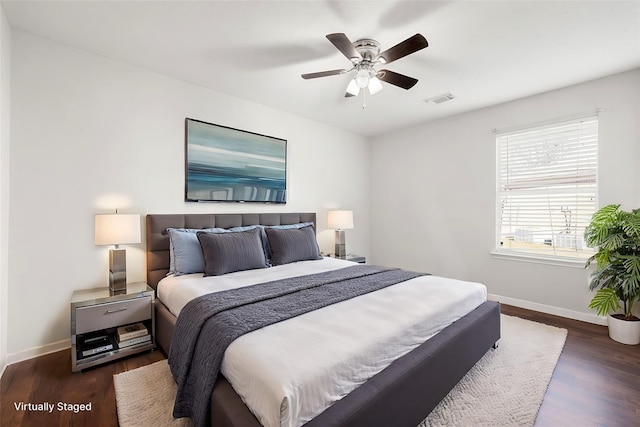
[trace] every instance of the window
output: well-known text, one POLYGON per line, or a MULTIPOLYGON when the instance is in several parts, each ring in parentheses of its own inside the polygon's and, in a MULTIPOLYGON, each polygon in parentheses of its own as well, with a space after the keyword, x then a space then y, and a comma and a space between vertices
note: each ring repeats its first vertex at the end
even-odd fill
POLYGON ((593 250, 585 245, 583 237, 584 231, 596 209, 598 122, 597 116, 574 120, 510 132, 496 133, 497 153, 497 204, 496 251, 502 253, 581 259, 593 255, 593 250))

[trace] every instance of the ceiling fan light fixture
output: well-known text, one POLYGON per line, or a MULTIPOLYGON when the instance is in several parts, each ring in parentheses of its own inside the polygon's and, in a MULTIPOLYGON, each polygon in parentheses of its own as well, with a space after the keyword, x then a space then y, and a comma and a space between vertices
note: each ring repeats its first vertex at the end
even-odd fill
POLYGON ((375 76, 370 79, 368 87, 370 94, 373 95, 379 92, 383 89, 383 87, 380 81, 377 77, 376 78, 375 76))
POLYGON ((366 88, 369 84, 371 78, 370 75, 369 70, 363 69, 359 69, 354 80, 359 88, 366 88))
POLYGON ((355 77, 354 79, 350 80, 349 84, 346 90, 347 93, 351 95, 356 96, 359 94, 360 88, 356 82, 356 81, 355 77))

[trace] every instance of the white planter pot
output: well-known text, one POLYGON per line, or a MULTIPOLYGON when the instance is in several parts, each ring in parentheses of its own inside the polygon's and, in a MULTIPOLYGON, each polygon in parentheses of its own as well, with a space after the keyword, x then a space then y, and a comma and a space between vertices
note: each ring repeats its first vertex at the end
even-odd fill
POLYGON ((618 319, 609 315, 607 318, 610 338, 623 344, 634 345, 640 344, 640 321, 629 321, 618 319))

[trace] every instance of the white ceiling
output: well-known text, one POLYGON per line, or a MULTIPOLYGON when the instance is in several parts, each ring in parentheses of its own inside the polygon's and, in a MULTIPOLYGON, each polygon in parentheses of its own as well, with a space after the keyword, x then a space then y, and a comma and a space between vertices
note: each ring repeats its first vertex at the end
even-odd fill
POLYGON ((235 96, 367 136, 373 136, 409 125, 495 104, 640 67, 640 1, 282 1, 143 1, 61 2, 1 1, 6 17, 13 28, 47 38, 235 96), (383 91, 367 98, 367 108, 362 110, 362 97, 345 99, 344 94, 350 76, 343 75, 303 81, 300 74, 349 67, 350 63, 324 36, 335 32, 343 32, 353 41, 362 38, 373 38, 381 43, 382 51, 419 32, 429 40, 429 47, 386 66, 390 70, 418 78, 420 83, 408 91, 386 84, 383 91), (427 104, 422 100, 451 91, 457 98, 442 104, 427 104))

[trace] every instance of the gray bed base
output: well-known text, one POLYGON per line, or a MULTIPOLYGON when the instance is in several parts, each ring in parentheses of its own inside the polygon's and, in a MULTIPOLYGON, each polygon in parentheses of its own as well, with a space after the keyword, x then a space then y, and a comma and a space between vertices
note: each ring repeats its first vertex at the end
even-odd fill
MULTIPOLYGON (((424 419, 470 369, 500 338, 500 305, 496 302, 488 301, 483 304, 383 370, 309 422, 304 426, 311 427, 378 427, 397 426, 415 427, 424 419)), ((169 261, 167 227, 187 228, 230 227, 255 224, 276 225, 311 221, 315 223, 315 213, 270 213, 266 214, 202 214, 148 215, 146 219, 147 267, 147 282, 154 288, 168 270, 169 261)), ((212 394, 211 424, 215 427, 260 427, 261 425, 224 377, 220 375, 212 394)), ((167 355, 176 319, 162 303, 156 299, 156 342, 167 355)))

